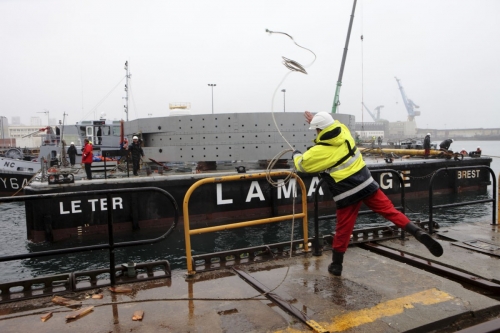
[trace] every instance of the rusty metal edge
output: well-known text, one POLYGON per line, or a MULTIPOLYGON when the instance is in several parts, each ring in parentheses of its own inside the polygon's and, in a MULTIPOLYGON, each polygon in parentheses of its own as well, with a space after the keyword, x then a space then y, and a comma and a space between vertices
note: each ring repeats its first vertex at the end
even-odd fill
POLYGON ((471 327, 455 332, 457 333, 491 333, 500 332, 500 318, 497 318, 471 327))
POLYGON ((248 283, 258 291, 264 294, 264 296, 280 306, 281 308, 297 318, 298 319, 316 332, 325 333, 329 332, 326 330, 313 320, 301 311, 289 303, 284 300, 278 295, 272 292, 269 292, 269 289, 249 274, 234 267, 232 269, 245 281, 248 283))
POLYGON ((484 254, 489 255, 500 258, 500 250, 491 251, 485 250, 475 247, 465 244, 460 244, 463 242, 457 243, 459 242, 450 242, 451 245, 463 248, 474 251, 480 253, 484 254))
POLYGON ((450 277, 457 281, 465 282, 470 284, 492 292, 496 294, 500 294, 500 284, 495 283, 479 276, 457 270, 440 264, 427 259, 423 259, 406 253, 373 243, 365 243, 357 245, 360 247, 383 255, 416 267, 418 267, 428 271, 433 272, 450 277))

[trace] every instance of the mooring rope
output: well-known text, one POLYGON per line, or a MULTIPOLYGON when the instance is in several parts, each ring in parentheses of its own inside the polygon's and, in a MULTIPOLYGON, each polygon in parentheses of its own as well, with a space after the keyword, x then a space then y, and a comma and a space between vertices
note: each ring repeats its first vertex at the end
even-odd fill
MULTIPOLYGON (((271 101, 271 114, 276 129, 284 141, 290 148, 280 152, 270 160, 266 169, 266 181, 274 187, 286 186, 293 177, 293 175, 297 173, 295 166, 293 168, 291 173, 281 182, 275 182, 271 176, 271 171, 282 156, 290 152, 293 152, 295 149, 283 135, 276 121, 274 114, 274 105, 276 94, 288 76, 293 72, 299 72, 303 74, 308 74, 305 68, 310 66, 316 61, 316 55, 313 51, 298 44, 291 35, 283 32, 277 32, 266 29, 266 32, 270 34, 281 34, 290 38, 297 46, 310 52, 314 55, 314 59, 310 64, 303 66, 299 63, 286 57, 282 56, 283 61, 282 64, 289 70, 283 77, 274 91, 271 101)), ((295 218, 296 190, 296 182, 292 186, 292 226, 290 240, 290 244, 289 257, 292 258, 293 244, 293 239, 295 218)), ((285 280, 289 272, 290 266, 288 266, 287 270, 281 282, 276 285, 278 286, 267 292, 271 292, 278 288, 285 280)), ((260 295, 264 295, 267 293, 263 293, 260 295)))
MULTIPOLYGON (((303 66, 299 63, 286 57, 282 56, 284 66, 290 70, 284 76, 275 89, 272 98, 271 113, 275 127, 278 132, 283 139, 289 147, 289 148, 277 154, 269 163, 266 170, 266 178, 268 182, 274 187, 285 186, 289 181, 292 177, 292 175, 287 176, 283 183, 278 183, 271 179, 270 173, 273 168, 280 158, 284 155, 295 150, 294 148, 283 135, 276 121, 274 114, 274 103, 277 92, 281 86, 288 76, 290 74, 293 72, 299 72, 305 74, 307 74, 306 68, 312 65, 316 60, 316 54, 311 50, 298 44, 291 35, 283 32, 269 31, 271 30, 266 29, 266 32, 270 34, 279 34, 284 35, 288 37, 293 41, 295 45, 310 52, 314 55, 314 59, 309 65, 303 66)), ((294 167, 293 169, 293 173, 297 173, 294 167)))
POLYGON ((298 44, 291 35, 283 32, 269 31, 271 30, 266 29, 266 32, 270 34, 280 34, 284 35, 288 37, 293 41, 295 45, 312 53, 314 57, 313 61, 309 65, 303 66, 299 63, 286 57, 282 56, 283 61, 283 65, 290 70, 284 76, 280 82, 277 86, 273 94, 272 99, 271 112, 275 126, 280 135, 283 139, 288 145, 293 152, 294 148, 283 135, 278 126, 274 116, 274 103, 276 94, 280 87, 286 79, 290 73, 295 72, 299 72, 304 74, 308 74, 305 69, 312 65, 316 60, 316 54, 311 50, 298 44))

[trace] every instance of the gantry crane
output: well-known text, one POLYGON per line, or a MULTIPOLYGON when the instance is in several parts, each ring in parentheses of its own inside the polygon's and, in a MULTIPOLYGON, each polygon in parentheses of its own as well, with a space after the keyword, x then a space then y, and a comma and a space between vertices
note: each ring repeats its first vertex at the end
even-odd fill
POLYGON ((370 111, 364 103, 363 101, 362 103, 364 107, 370 115, 375 122, 380 121, 380 109, 384 107, 383 105, 377 106, 374 110, 376 111, 376 115, 370 111))
POLYGON ((419 108, 419 106, 415 104, 412 100, 408 99, 405 93, 404 89, 400 83, 400 81, 396 76, 395 78, 397 82, 408 114, 408 120, 410 121, 414 121, 414 117, 416 116, 420 116, 421 112, 419 111, 415 111, 414 108, 419 108))

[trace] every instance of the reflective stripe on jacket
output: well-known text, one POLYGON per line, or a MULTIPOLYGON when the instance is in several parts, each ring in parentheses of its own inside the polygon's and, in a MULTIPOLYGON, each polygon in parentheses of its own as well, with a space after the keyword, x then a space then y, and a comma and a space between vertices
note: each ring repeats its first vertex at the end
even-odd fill
POLYGON ((294 159, 295 168, 300 172, 311 173, 325 172, 321 174, 327 183, 338 208, 344 207, 357 202, 374 193, 379 187, 372 177, 364 162, 359 150, 355 147, 355 143, 348 128, 337 120, 332 125, 322 130, 314 141, 315 145, 302 154, 295 154, 294 159))

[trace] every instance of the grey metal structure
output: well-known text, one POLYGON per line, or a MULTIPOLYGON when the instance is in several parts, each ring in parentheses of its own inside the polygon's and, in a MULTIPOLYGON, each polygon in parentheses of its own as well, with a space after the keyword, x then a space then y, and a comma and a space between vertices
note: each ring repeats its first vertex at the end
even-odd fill
POLYGON ((415 116, 420 116, 422 112, 414 110, 414 108, 419 108, 419 106, 415 104, 412 100, 407 97, 404 89, 400 82, 400 81, 396 76, 395 78, 398 84, 399 89, 401 93, 404 104, 406 109, 408 113, 408 120, 410 121, 414 121, 415 116))
POLYGON ((94 150, 94 155, 100 155, 101 148, 116 149, 120 148, 120 121, 100 119, 101 120, 94 120, 82 121, 73 125, 67 125, 63 126, 64 136, 60 137, 54 135, 46 134, 43 142, 40 148, 39 161, 43 157, 49 160, 57 159, 62 156, 62 150, 67 150, 71 142, 74 142, 77 149, 76 164, 81 164, 81 153, 84 143, 84 139, 89 139, 92 143, 94 150), (65 146, 63 149, 62 141, 65 140, 65 146))
MULTIPOLYGON (((280 152, 290 148, 280 135, 274 123, 271 112, 258 112, 254 113, 238 113, 186 115, 137 119, 125 123, 125 132, 127 136, 134 134, 140 135, 144 143, 144 152, 146 156, 161 162, 172 161, 186 162, 239 160, 248 161, 271 159, 280 152)), ((277 125, 285 138, 298 150, 304 151, 314 143, 315 131, 310 130, 302 112, 299 113, 274 113, 277 125)), ((334 114, 334 119, 339 120, 354 131, 355 117, 347 114, 334 114)))

